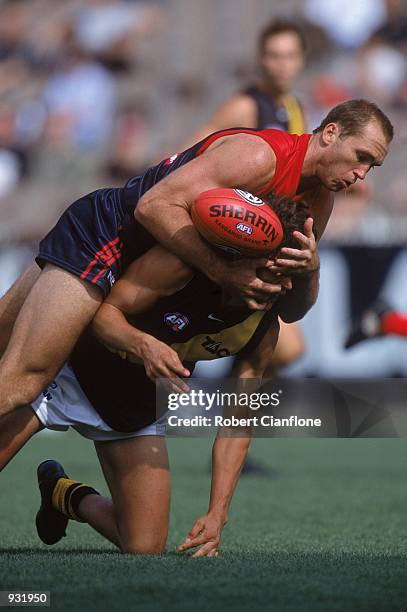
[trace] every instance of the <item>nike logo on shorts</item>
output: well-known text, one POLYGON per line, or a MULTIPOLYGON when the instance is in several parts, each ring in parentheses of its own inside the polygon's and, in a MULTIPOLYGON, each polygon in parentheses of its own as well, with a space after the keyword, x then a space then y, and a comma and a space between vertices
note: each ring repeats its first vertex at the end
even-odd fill
POLYGON ((225 322, 223 320, 216 317, 212 314, 212 313, 208 315, 208 317, 209 319, 221 322, 225 322))

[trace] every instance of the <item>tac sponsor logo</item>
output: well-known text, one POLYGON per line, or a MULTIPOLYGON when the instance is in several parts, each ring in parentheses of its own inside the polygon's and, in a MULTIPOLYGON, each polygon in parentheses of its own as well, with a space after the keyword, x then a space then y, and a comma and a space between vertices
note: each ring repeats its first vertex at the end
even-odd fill
POLYGON ((211 336, 206 336, 206 337, 201 346, 206 349, 210 353, 214 355, 219 358, 230 356, 230 351, 226 347, 222 346, 221 341, 217 341, 210 337, 211 336))
POLYGON ((236 229, 240 232, 250 236, 253 232, 253 228, 250 226, 244 223, 239 223, 236 225, 236 229))
POLYGON ((264 204, 263 200, 260 198, 249 192, 238 189, 233 190, 244 199, 250 203, 256 206, 263 206, 264 204))
POLYGON ((190 320, 186 316, 182 314, 177 312, 167 313, 164 316, 164 322, 175 332, 179 332, 183 331, 188 324, 190 320))

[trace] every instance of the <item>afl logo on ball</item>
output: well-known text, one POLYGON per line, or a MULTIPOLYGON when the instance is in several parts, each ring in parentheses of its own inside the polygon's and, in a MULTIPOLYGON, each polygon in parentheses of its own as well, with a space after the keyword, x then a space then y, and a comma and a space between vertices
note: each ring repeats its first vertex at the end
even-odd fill
POLYGON ((179 332, 183 331, 188 324, 189 320, 186 316, 177 312, 172 313, 166 313, 164 316, 164 320, 167 325, 175 332, 179 332))
POLYGON ((234 191, 244 199, 250 203, 256 206, 263 206, 264 204, 263 200, 260 198, 250 193, 239 189, 235 189, 234 191))
POLYGON ((253 233, 253 228, 248 225, 244 223, 239 223, 236 225, 236 229, 240 232, 245 234, 250 235, 253 233))

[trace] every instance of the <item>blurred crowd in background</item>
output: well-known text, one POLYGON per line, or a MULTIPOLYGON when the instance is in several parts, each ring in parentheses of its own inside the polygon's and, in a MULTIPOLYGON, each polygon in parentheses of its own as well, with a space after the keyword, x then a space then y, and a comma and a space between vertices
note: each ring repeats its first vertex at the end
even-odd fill
POLYGON ((64 209, 79 196, 101 186, 120 185, 152 163, 176 151, 205 123, 224 99, 254 82, 258 70, 257 35, 275 17, 294 19, 302 28, 307 42, 306 65, 294 88, 306 112, 308 131, 313 130, 331 107, 348 98, 365 97, 374 100, 393 120, 396 135, 384 167, 373 171, 361 196, 340 195, 324 241, 326 245, 377 245, 389 247, 405 244, 407 236, 406 203, 407 173, 404 169, 407 149, 407 0, 288 0, 277 2, 266 0, 144 0, 1 0, 0 13, 0 295, 31 257, 37 241, 53 224, 64 209))

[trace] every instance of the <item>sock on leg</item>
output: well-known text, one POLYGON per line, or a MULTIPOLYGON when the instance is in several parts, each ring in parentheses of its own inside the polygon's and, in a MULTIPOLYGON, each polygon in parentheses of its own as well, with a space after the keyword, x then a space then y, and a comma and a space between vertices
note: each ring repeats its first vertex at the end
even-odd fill
POLYGON ((68 478, 60 478, 55 485, 52 495, 52 505, 63 514, 69 518, 81 522, 85 522, 78 516, 78 508, 80 503, 85 496, 92 494, 101 495, 94 488, 87 485, 68 478))

